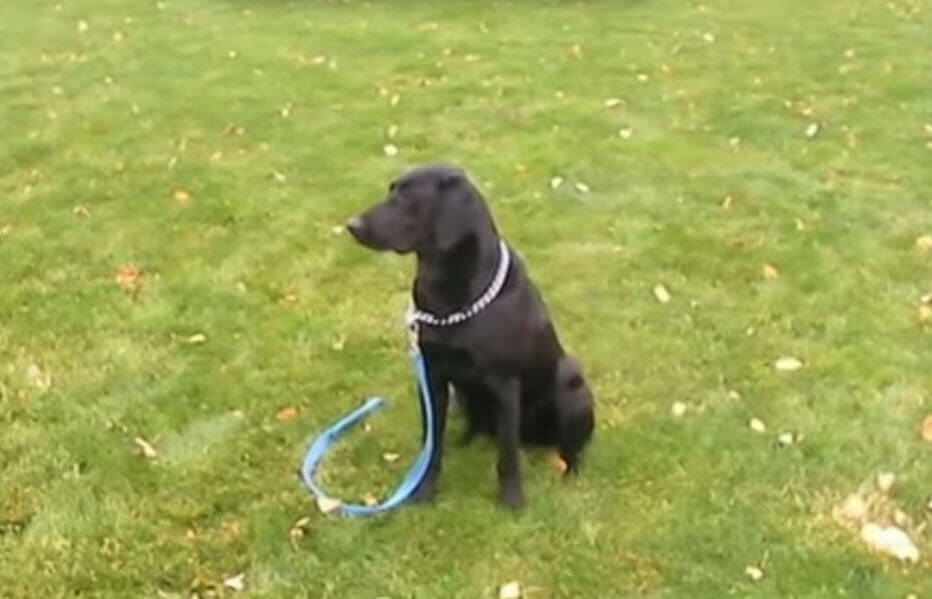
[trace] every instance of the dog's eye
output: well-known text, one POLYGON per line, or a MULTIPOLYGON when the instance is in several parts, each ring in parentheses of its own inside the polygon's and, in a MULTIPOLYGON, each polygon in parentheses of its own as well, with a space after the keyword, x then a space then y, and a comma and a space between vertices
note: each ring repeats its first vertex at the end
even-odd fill
POLYGON ((575 389, 581 387, 583 384, 583 380, 581 376, 577 375, 573 375, 566 383, 566 387, 569 389, 575 389))

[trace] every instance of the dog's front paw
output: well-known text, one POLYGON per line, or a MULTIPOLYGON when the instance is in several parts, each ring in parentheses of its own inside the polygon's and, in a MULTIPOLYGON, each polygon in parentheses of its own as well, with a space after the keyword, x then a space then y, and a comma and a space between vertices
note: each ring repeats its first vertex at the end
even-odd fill
POLYGON ((521 486, 518 484, 507 484, 500 487, 499 497, 500 503, 506 508, 512 510, 519 510, 525 505, 525 498, 521 486))

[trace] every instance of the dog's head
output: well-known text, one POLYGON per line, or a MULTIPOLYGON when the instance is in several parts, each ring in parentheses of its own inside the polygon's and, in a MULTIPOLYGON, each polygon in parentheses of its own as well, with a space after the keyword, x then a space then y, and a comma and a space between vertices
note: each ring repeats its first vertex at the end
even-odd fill
POLYGON ((347 229, 359 243, 376 251, 390 250, 400 253, 426 253, 449 251, 457 246, 472 233, 485 230, 495 231, 482 197, 461 169, 447 165, 427 165, 410 170, 391 182, 386 198, 347 223, 347 229))

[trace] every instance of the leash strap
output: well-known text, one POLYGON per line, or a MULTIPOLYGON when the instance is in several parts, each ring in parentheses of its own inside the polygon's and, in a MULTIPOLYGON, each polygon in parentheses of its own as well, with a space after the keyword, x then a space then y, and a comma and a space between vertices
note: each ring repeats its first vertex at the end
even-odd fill
MULTIPOLYGON (((434 417, 424 357, 413 343, 412 360, 419 389, 423 430, 423 447, 399 485, 391 495, 376 505, 353 504, 341 503, 335 511, 343 516, 356 517, 370 516, 392 509, 410 498, 427 474, 435 442, 433 422, 434 417)), ((348 430, 371 413, 384 405, 385 401, 382 397, 372 397, 363 402, 360 406, 325 429, 318 435, 310 446, 303 461, 300 473, 305 484, 316 497, 333 498, 315 480, 314 476, 316 469, 330 446, 348 430)))

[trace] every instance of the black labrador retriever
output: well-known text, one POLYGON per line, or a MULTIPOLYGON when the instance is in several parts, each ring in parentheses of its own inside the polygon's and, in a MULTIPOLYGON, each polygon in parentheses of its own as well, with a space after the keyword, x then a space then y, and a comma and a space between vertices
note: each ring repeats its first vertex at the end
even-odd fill
POLYGON ((428 381, 435 410, 435 448, 427 476, 415 493, 415 500, 432 498, 441 468, 442 446, 451 385, 467 419, 466 439, 480 432, 497 438, 499 491, 501 503, 515 509, 524 504, 519 464, 520 443, 556 446, 570 473, 576 471, 583 448, 592 434, 594 420, 592 395, 577 361, 563 351, 541 296, 530 280, 521 260, 500 238, 482 196, 461 169, 446 165, 427 165, 410 170, 391 183, 385 200, 347 222, 347 229, 359 243, 374 250, 416 254, 416 277, 413 284, 414 318, 419 322, 418 341, 427 363, 428 381))

